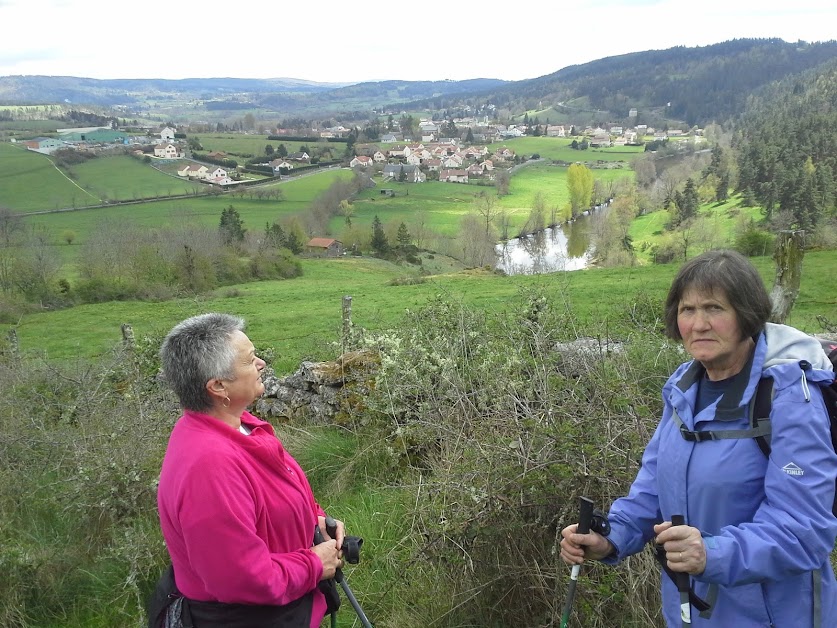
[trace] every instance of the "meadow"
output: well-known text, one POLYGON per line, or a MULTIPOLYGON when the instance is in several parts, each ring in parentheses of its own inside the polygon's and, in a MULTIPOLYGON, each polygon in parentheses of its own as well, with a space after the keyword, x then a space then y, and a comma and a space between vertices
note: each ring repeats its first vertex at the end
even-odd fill
POLYGON ((28 150, 24 147, 0 142, 0 205, 22 212, 55 209, 67 207, 88 205, 101 202, 98 197, 79 187, 56 168, 53 162, 48 156, 28 150))
MULTIPOLYGON (((353 296, 353 323, 360 328, 378 331, 392 327, 408 310, 415 310, 437 295, 445 295, 484 310, 503 309, 523 291, 536 290, 558 291, 580 320, 611 334, 639 303, 662 313, 662 300, 680 263, 629 268, 599 269, 528 276, 503 276, 484 271, 466 271, 428 276, 423 284, 391 285, 392 281, 406 274, 403 267, 379 259, 348 257, 340 259, 303 259, 304 276, 293 280, 260 282, 222 288, 208 295, 159 303, 117 302, 77 306, 70 309, 26 315, 15 326, 22 350, 52 359, 66 360, 104 355, 120 342, 120 324, 131 323, 137 336, 158 336, 179 320, 200 312, 225 311, 246 317, 251 338, 260 349, 270 347, 275 351, 274 365, 279 372, 292 372, 303 359, 333 359, 339 352, 342 297, 353 296)), ((811 332, 822 331, 815 316, 819 315, 837 322, 837 298, 831 286, 832 269, 837 265, 837 251, 811 251, 805 256, 800 294, 788 323, 811 332)), ((774 281, 775 267, 770 257, 752 258, 768 286, 774 281)))
POLYGON ((203 187, 175 175, 168 175, 129 155, 116 155, 88 160, 72 167, 73 174, 77 183, 82 187, 92 192, 102 199, 117 200, 133 200, 152 197, 190 194, 203 187))
POLYGON ((574 150, 570 146, 574 138, 579 142, 584 138, 530 137, 504 139, 501 143, 521 155, 530 156, 536 153, 544 158, 571 163, 578 162, 616 162, 623 161, 628 163, 634 158, 644 152, 644 146, 617 146, 602 148, 589 148, 585 150, 574 150))
POLYGON ((128 205, 103 207, 64 212, 45 213, 27 217, 28 222, 41 226, 52 234, 56 243, 60 245, 60 235, 67 229, 75 231, 77 238, 72 246, 84 243, 88 235, 103 221, 127 221, 133 224, 150 227, 164 227, 184 221, 206 226, 216 227, 223 209, 232 204, 241 214, 247 229, 262 231, 266 222, 271 223, 284 215, 302 211, 314 197, 325 189, 337 178, 349 178, 352 174, 347 170, 333 169, 294 179, 288 179, 272 184, 279 186, 285 196, 283 200, 262 200, 241 196, 224 195, 160 200, 128 205))
POLYGON ((223 133, 190 133, 187 137, 197 139, 205 151, 223 151, 229 154, 258 156, 265 155, 265 148, 269 143, 275 150, 282 143, 289 153, 296 152, 303 146, 308 146, 310 151, 315 146, 327 146, 336 150, 340 154, 344 153, 345 143, 328 143, 324 140, 320 142, 302 142, 268 139, 268 135, 227 134, 223 133))
MULTIPOLYGON (((379 181, 379 186, 362 191, 353 202, 354 213, 351 224, 370 230, 376 214, 384 225, 396 226, 402 222, 410 228, 416 221, 418 212, 423 212, 428 226, 441 235, 451 237, 457 235, 463 216, 476 209, 481 194, 495 195, 495 187, 476 184, 459 184, 430 181, 420 184, 413 184, 379 181), (394 190, 394 197, 381 196, 381 188, 394 190)), ((538 194, 543 199, 548 219, 551 208, 568 209, 569 195, 566 182, 567 168, 552 165, 547 161, 536 161, 518 167, 510 181, 509 194, 498 199, 497 206, 507 211, 513 233, 524 226, 538 194)), ((633 177, 633 171, 626 169, 594 169, 593 174, 594 180, 609 181, 633 177)), ((330 226, 333 233, 339 234, 343 224, 343 218, 333 218, 330 226)))

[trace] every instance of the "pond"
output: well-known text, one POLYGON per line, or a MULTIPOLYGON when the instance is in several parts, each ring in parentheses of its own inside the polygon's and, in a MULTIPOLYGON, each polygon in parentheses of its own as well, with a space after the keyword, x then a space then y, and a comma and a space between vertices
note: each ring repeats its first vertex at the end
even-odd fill
POLYGON ((509 240, 496 246, 497 260, 495 267, 509 275, 550 273, 548 272, 578 270, 586 268, 592 263, 592 247, 590 239, 591 215, 584 215, 571 222, 541 231, 531 235, 509 240))

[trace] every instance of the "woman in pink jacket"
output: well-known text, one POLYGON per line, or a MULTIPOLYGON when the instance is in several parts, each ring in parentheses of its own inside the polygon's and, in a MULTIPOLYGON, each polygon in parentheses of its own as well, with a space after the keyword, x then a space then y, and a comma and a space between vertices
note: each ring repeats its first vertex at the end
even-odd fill
MULTIPOLYGON (((178 595, 168 612, 191 621, 195 628, 306 628, 319 626, 326 612, 326 602, 317 584, 333 577, 342 563, 343 523, 338 521, 336 539, 327 538, 322 511, 301 468, 275 436, 272 426, 249 413, 246 408, 265 391, 261 376, 265 363, 256 355, 253 344, 243 332, 244 320, 225 314, 210 313, 192 317, 176 325, 164 340, 160 351, 165 379, 177 395, 184 410, 173 429, 163 462, 158 491, 158 505, 162 531, 171 559, 178 595), (324 532, 326 543, 312 545, 316 525, 324 532)), ((152 617, 152 625, 178 626, 178 620, 152 617)))

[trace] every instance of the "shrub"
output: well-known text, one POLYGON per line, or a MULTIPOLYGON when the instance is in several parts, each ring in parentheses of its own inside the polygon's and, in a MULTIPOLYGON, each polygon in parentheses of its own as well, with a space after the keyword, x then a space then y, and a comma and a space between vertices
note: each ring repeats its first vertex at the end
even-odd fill
MULTIPOLYGON (((395 330, 365 338, 365 343, 381 351, 381 368, 364 420, 381 431, 396 468, 415 469, 422 477, 421 487, 414 492, 416 535, 424 540, 422 561, 450 602, 420 601, 429 623, 442 626, 472 625, 473 618, 491 618, 492 625, 558 625, 568 571, 559 557, 560 530, 577 518, 578 496, 586 495, 603 508, 626 491, 637 471, 640 455, 656 424, 661 407, 660 392, 663 382, 681 359, 674 347, 667 348, 658 332, 635 331, 623 353, 609 353, 607 342, 596 345, 595 354, 574 359, 556 351, 557 342, 575 339, 568 331, 579 327, 554 295, 523 292, 510 312, 488 315, 443 298, 412 314, 395 330)), ((581 583, 580 626, 646 625, 660 624, 658 586, 653 560, 643 553, 616 570, 598 566, 581 583)), ((642 303, 639 317, 648 320, 642 303)))

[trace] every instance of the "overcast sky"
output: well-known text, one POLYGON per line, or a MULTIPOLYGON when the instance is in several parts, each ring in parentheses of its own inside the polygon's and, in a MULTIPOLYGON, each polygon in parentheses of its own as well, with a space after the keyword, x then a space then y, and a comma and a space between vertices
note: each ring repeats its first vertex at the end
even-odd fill
POLYGON ((57 75, 97 78, 185 78, 189 77, 294 78, 324 82, 355 82, 386 79, 429 80, 483 78, 518 80, 546 75, 568 66, 624 53, 677 46, 703 46, 739 37, 778 37, 788 41, 825 41, 837 37, 837 2, 833 0, 704 0, 695 3, 682 0, 591 0, 508 3, 425 0, 420 2, 324 0, 281 2, 277 0, 223 1, 127 0, 0 0, 0 76, 23 74, 57 75))

